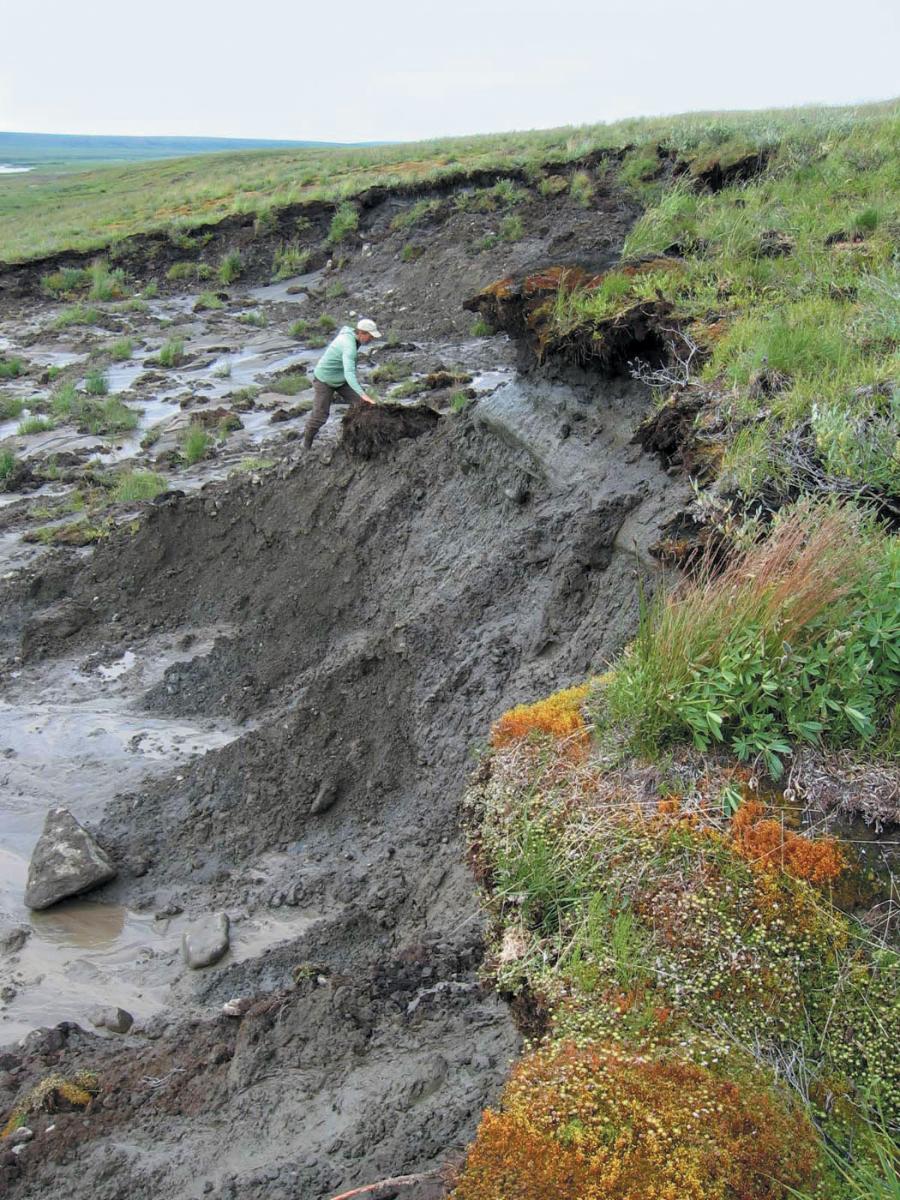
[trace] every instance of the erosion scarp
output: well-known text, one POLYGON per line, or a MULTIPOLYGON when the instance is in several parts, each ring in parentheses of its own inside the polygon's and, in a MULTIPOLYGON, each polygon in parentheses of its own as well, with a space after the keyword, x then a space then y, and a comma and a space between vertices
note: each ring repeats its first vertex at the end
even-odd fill
POLYGON ((97 828, 121 875, 96 898, 148 912, 228 912, 237 950, 245 923, 283 911, 294 931, 263 953, 199 972, 173 971, 170 1005, 114 1044, 69 1025, 34 1035, 4 1058, 4 1103, 51 1071, 94 1070, 101 1090, 88 1108, 41 1118, 57 1127, 5 1168, 17 1194, 32 1197, 63 1186, 74 1195, 320 1197, 353 1184, 453 1161, 504 1077, 519 1042, 509 1014, 478 986, 482 918, 459 842, 456 813, 473 746, 504 706, 599 664, 618 650, 636 622, 637 577, 654 573, 646 553, 684 489, 629 440, 647 405, 643 389, 627 381, 574 385, 533 376, 513 379, 460 415, 363 460, 326 440, 320 453, 289 456, 254 480, 232 481, 152 508, 136 532, 112 537, 69 579, 49 560, 41 578, 18 590, 8 622, 23 634, 25 677, 63 654, 140 652, 150 639, 215 627, 225 630, 207 652, 175 661, 139 701, 152 716, 254 722, 243 735, 162 779, 115 799, 97 828), (242 1018, 219 1016, 223 1002, 245 996, 242 1018))

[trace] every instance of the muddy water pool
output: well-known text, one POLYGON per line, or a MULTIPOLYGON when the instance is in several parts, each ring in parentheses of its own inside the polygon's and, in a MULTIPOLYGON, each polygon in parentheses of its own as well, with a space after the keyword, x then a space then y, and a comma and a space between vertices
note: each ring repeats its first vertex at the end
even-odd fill
MULTIPOLYGON (((162 1006, 167 989, 183 971, 179 950, 185 918, 155 920, 153 915, 86 898, 67 901, 44 912, 31 913, 22 903, 29 859, 49 807, 63 804, 88 823, 99 817, 105 803, 115 795, 231 741, 248 728, 219 722, 160 719, 140 712, 139 697, 174 662, 208 652, 214 638, 225 630, 198 631, 189 652, 181 652, 168 642, 153 642, 109 656, 105 661, 65 661, 11 673, 0 701, 0 930, 27 929, 27 941, 13 954, 4 954, 0 966, 0 1044, 17 1039, 34 1027, 66 1019, 83 1021, 97 1003, 121 1005, 137 1017, 146 1017, 162 1006)), ((265 926, 250 926, 235 938, 235 957, 259 953, 259 946, 287 935, 279 923, 268 921, 265 926)))

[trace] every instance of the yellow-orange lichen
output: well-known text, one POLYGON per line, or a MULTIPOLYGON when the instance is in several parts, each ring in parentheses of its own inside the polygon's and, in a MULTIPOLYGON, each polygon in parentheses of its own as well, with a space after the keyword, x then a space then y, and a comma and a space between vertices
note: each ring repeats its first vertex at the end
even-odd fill
POLYGON ((579 751, 585 750, 589 743, 589 731, 582 712, 582 706, 591 686, 585 684, 560 691, 531 705, 518 705, 504 714, 494 725, 491 732, 491 743, 494 748, 500 748, 535 733, 542 733, 558 739, 565 739, 571 747, 579 751))
POLYGON ((802 1187, 815 1178, 817 1158, 815 1135, 804 1114, 761 1083, 727 1081, 690 1061, 656 1061, 604 1046, 576 1047, 570 1043, 558 1049, 545 1048, 528 1056, 517 1066, 503 1094, 500 1112, 486 1111, 453 1200, 661 1200, 763 1200, 784 1194, 784 1187, 802 1187))
POLYGON ((756 871, 782 870, 795 877, 819 885, 833 882, 846 868, 847 862, 837 841, 830 837, 811 839, 786 829, 782 822, 764 816, 765 808, 758 800, 746 800, 736 813, 731 823, 731 842, 734 849, 756 871))

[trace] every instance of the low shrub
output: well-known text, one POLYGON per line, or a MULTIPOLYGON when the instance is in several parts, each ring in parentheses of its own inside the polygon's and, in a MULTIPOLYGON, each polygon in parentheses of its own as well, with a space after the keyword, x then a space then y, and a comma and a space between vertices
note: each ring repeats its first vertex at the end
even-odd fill
POLYGON ((111 396, 102 400, 79 397, 71 414, 77 429, 81 432, 97 436, 109 436, 131 431, 138 427, 140 417, 138 412, 130 408, 116 396, 111 396))
POLYGON ((242 324, 259 328, 265 328, 268 324, 268 318, 264 311, 257 310, 244 312, 239 315, 238 320, 242 324))
POLYGON ((872 739, 887 716, 900 684, 900 546, 873 529, 850 507, 798 507, 780 520, 766 540, 737 557, 721 575, 709 569, 676 593, 644 607, 637 638, 622 657, 604 696, 612 720, 626 726, 635 745, 651 752, 677 739, 691 739, 701 751, 718 742, 728 744, 743 761, 760 757, 776 779, 782 772, 782 758, 790 752, 790 740, 833 743, 872 739))
POLYGON ((337 328, 338 324, 337 320, 329 314, 323 312, 318 319, 317 324, 322 331, 327 333, 333 331, 337 328))
POLYGON ((204 291, 199 295, 194 307, 195 311, 216 311, 224 309, 225 304, 213 291, 204 291))
POLYGON ((305 337, 310 331, 312 327, 310 321, 301 318, 293 322, 289 328, 288 332, 291 337, 301 339, 305 337))

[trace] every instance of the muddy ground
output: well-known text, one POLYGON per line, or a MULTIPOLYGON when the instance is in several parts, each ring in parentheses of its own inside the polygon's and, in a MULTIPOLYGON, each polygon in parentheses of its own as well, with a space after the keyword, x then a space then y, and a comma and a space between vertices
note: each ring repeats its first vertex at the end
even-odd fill
MULTIPOLYGON (((174 402, 157 439, 142 450, 146 419, 133 437, 79 448, 66 426, 8 442, 38 475, 53 453, 70 456, 58 479, 33 485, 0 510, 6 576, 0 639, 6 657, 3 698, 4 855, 11 865, 4 917, 28 932, 8 939, 2 967, 7 1027, 43 1026, 0 1054, 0 1104, 7 1111, 49 1072, 95 1071, 99 1092, 87 1108, 31 1115, 35 1139, 2 1159, 2 1185, 21 1198, 62 1190, 74 1197, 323 1197, 384 1177, 454 1164, 518 1051, 519 1036, 505 1004, 478 984, 483 926, 458 827, 458 799, 491 723, 506 707, 582 678, 617 653, 636 625, 638 577, 659 578, 648 549, 685 497, 685 486, 630 440, 650 401, 638 384, 559 370, 517 374, 506 337, 474 337, 461 301, 496 275, 537 266, 563 248, 595 269, 615 253, 632 214, 615 189, 599 180, 591 206, 535 194, 521 206, 522 237, 483 245, 497 214, 458 210, 414 232, 421 254, 402 253, 411 233, 391 228, 396 204, 373 210, 343 268, 255 291, 253 280, 228 290, 221 311, 194 314, 194 299, 166 293, 143 312, 110 308, 105 335, 49 332, 57 305, 10 300, 3 351, 29 363, 15 386, 37 401, 86 362, 55 363, 65 373, 42 385, 39 354, 83 353, 127 327, 148 357, 177 332, 190 359, 160 381, 143 361, 122 396, 134 406, 174 402), (305 412, 218 436, 207 458, 189 466, 179 459, 177 420, 184 412, 239 408, 233 392, 260 385, 243 417, 263 412, 269 382, 314 360, 317 351, 286 332, 300 311, 314 322, 324 310, 341 322, 365 311, 396 337, 374 360, 404 361, 420 379, 440 368, 473 378, 421 392, 443 415, 432 431, 361 460, 340 445, 338 411, 309 455, 298 448, 305 412), (117 881, 81 901, 29 921, 16 885, 48 804, 65 803, 90 824, 121 870, 117 881), (97 507, 104 536, 79 550, 23 541, 42 507, 69 504, 85 478, 123 464, 151 465, 169 481, 158 501, 97 507), (195 915, 227 912, 232 946, 218 965, 190 972, 179 958, 179 935, 195 915), (138 1018, 126 1036, 94 1031, 87 1007, 98 1000, 122 1004, 138 1018), (243 1016, 224 1016, 222 1005, 239 996, 243 1016), (245 312, 262 313, 266 326, 240 321, 245 312)), ((443 1194, 440 1180, 403 1195, 443 1194)))

